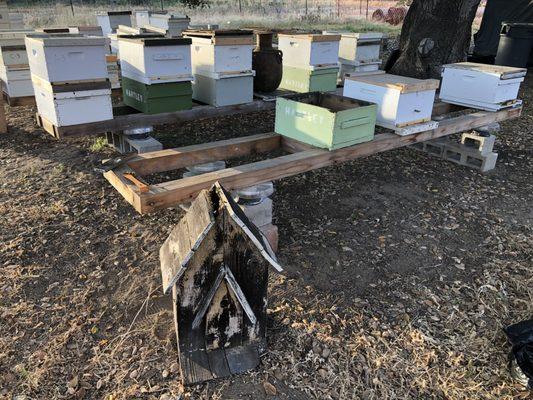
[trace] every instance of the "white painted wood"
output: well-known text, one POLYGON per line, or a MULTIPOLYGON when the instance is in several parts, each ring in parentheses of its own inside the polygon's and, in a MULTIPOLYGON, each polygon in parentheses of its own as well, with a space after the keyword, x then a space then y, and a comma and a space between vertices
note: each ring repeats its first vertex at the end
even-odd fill
POLYGON ((446 97, 446 99, 439 99, 442 101, 447 103, 454 104, 470 108, 473 108, 486 111, 498 111, 502 109, 516 107, 522 105, 522 100, 511 100, 507 102, 501 103, 491 103, 478 101, 459 99, 451 97, 446 97))
POLYGON ((443 102, 459 103, 470 105, 474 108, 480 108, 484 110, 496 110, 501 108, 501 104, 513 100, 517 98, 521 83, 524 80, 525 70, 509 68, 509 74, 505 75, 505 70, 500 67, 494 70, 473 66, 458 63, 443 66, 442 81, 440 97, 443 102))
POLYGON ((131 11, 129 14, 125 14, 112 12, 106 12, 104 13, 100 13, 96 15, 97 23, 102 29, 102 34, 107 37, 109 34, 115 32, 118 26, 118 25, 122 25, 131 26, 131 11))
POLYGON ((118 58, 119 56, 119 52, 118 37, 116 33, 111 33, 107 35, 110 41, 110 50, 111 54, 113 54, 117 55, 118 58))
POLYGON ((222 106, 248 103, 253 101, 253 78, 255 74, 252 70, 238 74, 197 73, 194 75, 193 88, 193 99, 208 104, 219 107, 222 106))
POLYGON ((410 124, 431 120, 431 117, 436 89, 403 93, 397 88, 374 84, 367 82, 358 81, 356 77, 345 78, 343 95, 355 99, 369 101, 378 105, 377 116, 377 125, 389 127, 410 124))
POLYGON ((108 120, 113 118, 111 96, 111 89, 105 89, 60 93, 53 93, 38 85, 34 85, 36 103, 39 114, 57 126, 66 126, 108 120))
POLYGON ((4 92, 8 94, 12 98, 31 96, 34 94, 30 71, 29 68, 11 68, 3 66, 0 66, 0 78, 2 82, 4 92))
POLYGON ((49 37, 45 35, 26 36, 26 47, 31 73, 49 82, 63 82, 85 80, 99 80, 107 78, 106 54, 108 47, 108 40, 104 38, 86 37, 77 35, 56 37, 49 37))
POLYGON ((20 65, 28 65, 28 59, 26 50, 24 44, 18 46, 0 46, 0 64, 5 66, 20 65))
POLYGON ((324 31, 323 34, 341 34, 341 39, 339 45, 339 61, 344 64, 357 64, 363 62, 373 62, 380 61, 381 46, 384 35, 383 33, 375 32, 356 33, 354 32, 346 32, 324 31))
POLYGON ((382 122, 380 126, 393 130, 397 135, 402 136, 406 136, 425 131, 431 130, 437 128, 439 124, 437 121, 422 122, 424 123, 415 124, 403 127, 398 127, 391 125, 382 122))
POLYGON ((149 17, 149 25, 158 28, 162 29, 166 31, 168 36, 173 37, 179 36, 182 32, 188 28, 190 22, 190 18, 184 15, 158 14, 151 14, 149 17))
MULTIPOLYGON (((309 35, 300 35, 302 37, 295 37, 299 35, 286 36, 284 35, 279 35, 278 40, 278 49, 283 52, 283 64, 288 66, 299 67, 335 65, 338 63, 339 43, 338 39, 330 41, 313 41, 309 39, 309 35)), ((331 36, 336 39, 339 36, 331 36)))
POLYGON ((98 26, 75 26, 73 27, 69 27, 69 32, 72 33, 77 34, 81 34, 87 36, 94 36, 103 37, 102 27, 98 26))
POLYGON ((136 26, 141 28, 145 26, 146 25, 150 25, 150 11, 148 10, 136 10, 138 11, 134 11, 134 18, 136 26))
POLYGON ((31 29, 12 29, 8 31, 0 31, 0 46, 7 46, 24 45, 25 43, 24 39, 27 34, 35 32, 31 29))
MULTIPOLYGON (((188 81, 192 80, 192 73, 190 44, 180 44, 149 46, 145 46, 143 40, 139 40, 119 39, 119 51, 120 55, 122 76, 147 84, 174 82, 188 81)), ((163 41, 172 39, 162 39, 163 41)))
POLYGON ((204 38, 192 37, 191 53, 193 73, 200 72, 206 72, 222 73, 227 72, 252 71, 252 57, 254 45, 213 45, 211 38, 204 38))
POLYGON ((357 65, 347 64, 340 64, 339 75, 340 79, 343 83, 346 76, 352 74, 378 71, 381 64, 381 59, 375 62, 361 63, 357 65))

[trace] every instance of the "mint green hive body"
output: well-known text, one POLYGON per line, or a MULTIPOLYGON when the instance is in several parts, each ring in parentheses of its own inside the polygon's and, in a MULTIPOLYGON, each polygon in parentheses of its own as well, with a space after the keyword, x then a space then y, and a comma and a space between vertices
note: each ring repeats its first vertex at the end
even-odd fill
POLYGON ((321 91, 325 92, 336 90, 337 83, 337 79, 339 68, 335 67, 315 70, 311 70, 307 69, 288 66, 283 66, 283 72, 282 81, 279 88, 293 91, 303 93, 321 91))
POLYGON ((326 93, 308 93, 290 99, 278 97, 276 107, 275 132, 282 135, 317 147, 332 150, 372 140, 374 135, 377 108, 375 104, 326 93))
POLYGON ((123 103, 146 114, 153 114, 190 109, 192 108, 192 86, 190 81, 171 83, 161 83, 148 85, 125 77, 122 78, 123 98, 123 103))

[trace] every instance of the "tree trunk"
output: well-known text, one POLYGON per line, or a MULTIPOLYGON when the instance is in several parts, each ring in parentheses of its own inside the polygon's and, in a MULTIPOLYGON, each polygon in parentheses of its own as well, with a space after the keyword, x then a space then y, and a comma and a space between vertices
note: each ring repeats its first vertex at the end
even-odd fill
POLYGON ((400 39, 400 56, 391 68, 390 73, 418 78, 440 78, 442 64, 465 61, 471 38, 471 28, 480 0, 414 0, 410 7, 403 24, 400 39))

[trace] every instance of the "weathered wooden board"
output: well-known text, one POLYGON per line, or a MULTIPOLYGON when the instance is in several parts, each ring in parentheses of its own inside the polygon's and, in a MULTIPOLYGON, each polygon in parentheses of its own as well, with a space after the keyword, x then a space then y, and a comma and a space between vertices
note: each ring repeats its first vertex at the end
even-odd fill
POLYGON ((273 262, 264 247, 263 238, 254 236, 259 232, 225 190, 218 184, 208 191, 203 191, 190 207, 185 216, 174 229, 161 248, 161 263, 164 286, 170 280, 166 278, 169 265, 174 272, 177 265, 183 272, 177 272, 178 279, 171 277, 179 358, 183 381, 187 385, 244 372, 257 366, 260 362, 259 355, 266 345, 266 320, 268 269, 273 262), (213 227, 197 241, 196 235, 207 222, 213 227), (205 221, 197 228, 192 226, 195 221, 205 221))

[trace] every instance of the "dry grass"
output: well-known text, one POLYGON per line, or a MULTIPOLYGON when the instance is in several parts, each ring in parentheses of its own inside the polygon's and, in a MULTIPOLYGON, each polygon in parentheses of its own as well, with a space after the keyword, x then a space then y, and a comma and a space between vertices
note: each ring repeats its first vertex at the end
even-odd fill
MULTIPOLYGON (((340 17, 326 13, 315 14, 310 12, 307 16, 301 12, 291 11, 285 11, 281 13, 273 12, 265 12, 247 9, 240 13, 236 10, 214 7, 208 10, 188 10, 170 7, 171 12, 188 14, 191 18, 193 24, 215 23, 225 27, 252 27, 289 28, 299 27, 305 29, 331 29, 332 27, 362 31, 376 30, 386 32, 397 32, 400 28, 385 24, 369 21, 348 15, 340 17)), ((62 5, 51 5, 53 6, 19 8, 15 10, 23 13, 25 25, 33 27, 69 26, 78 25, 96 25, 95 14, 99 11, 105 11, 106 7, 75 6, 74 15, 69 7, 62 5)), ((141 9, 138 7, 123 7, 127 9, 141 9)))

